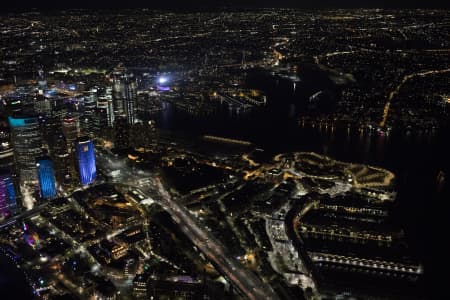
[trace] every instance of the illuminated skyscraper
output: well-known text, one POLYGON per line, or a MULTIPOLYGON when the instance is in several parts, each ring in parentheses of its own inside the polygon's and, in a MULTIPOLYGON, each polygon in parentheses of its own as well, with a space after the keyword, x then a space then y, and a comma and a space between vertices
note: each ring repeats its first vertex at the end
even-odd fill
POLYGON ((49 157, 38 158, 36 163, 38 174, 40 191, 41 197, 45 199, 54 198, 56 195, 55 177, 54 173, 53 164, 49 157))
POLYGON ((96 110, 95 114, 94 125, 94 129, 95 137, 98 138, 106 138, 110 132, 108 122, 108 110, 102 107, 98 107, 96 110))
POLYGON ((125 73, 125 70, 116 70, 113 74, 113 99, 114 115, 126 115, 128 124, 134 124, 136 116, 137 106, 136 107, 137 91, 135 79, 133 74, 129 74, 125 73))
POLYGON ((15 214, 17 210, 16 195, 14 185, 12 180, 9 174, 2 174, 0 177, 0 220, 8 217, 15 214))
POLYGON ((14 166, 14 154, 13 147, 10 140, 10 129, 6 121, 1 119, 0 124, 0 170, 9 170, 9 171, 13 170, 14 166))
POLYGON ((117 115, 124 114, 125 110, 123 106, 123 96, 122 92, 123 88, 122 87, 123 83, 121 79, 122 75, 122 70, 115 70, 112 77, 113 79, 112 97, 114 114, 117 115))
POLYGON ((42 138, 40 132, 38 117, 9 117, 9 122, 11 130, 11 140, 13 144, 16 170, 20 177, 20 183, 30 183, 32 184, 37 183, 36 158, 41 157, 42 155, 42 138))
POLYGON ((85 135, 89 135, 92 139, 95 135, 95 124, 96 112, 98 96, 99 92, 97 88, 91 88, 90 90, 85 92, 86 96, 84 98, 83 113, 79 119, 81 132, 85 135))
POLYGON ((69 152, 71 152, 74 148, 75 142, 77 139, 79 135, 80 131, 79 121, 77 117, 73 116, 67 116, 63 119, 62 126, 62 130, 66 139, 67 144, 69 152))
POLYGON ((17 211, 16 192, 17 182, 15 182, 16 178, 14 175, 15 172, 14 167, 14 152, 13 147, 10 141, 10 130, 7 120, 2 118, 0 121, 0 219, 15 214, 17 211))
POLYGON ((95 136, 99 138, 106 138, 110 137, 111 130, 108 130, 113 127, 113 123, 114 117, 112 100, 109 94, 109 97, 105 96, 98 99, 96 108, 95 112, 94 127, 95 136))
POLYGON ((77 162, 75 151, 76 153, 75 147, 76 141, 80 133, 80 129, 79 122, 78 118, 74 116, 68 115, 63 120, 62 125, 62 129, 67 145, 67 151, 69 155, 68 161, 69 165, 69 172, 72 178, 77 178, 76 165, 76 160, 77 162))
POLYGON ((64 98, 55 98, 53 99, 52 100, 52 109, 51 113, 53 117, 56 117, 61 120, 62 119, 67 115, 67 108, 64 98))
POLYGON ((96 178, 96 167, 94 147, 93 142, 87 137, 82 137, 77 140, 77 151, 78 165, 80 180, 82 185, 86 185, 90 184, 94 182, 96 178))
POLYGON ((98 100, 99 90, 97 87, 93 87, 87 92, 88 94, 85 98, 84 105, 86 110, 87 107, 89 110, 90 105, 93 104, 93 107, 91 108, 95 108, 95 105, 98 100))
POLYGON ((135 83, 133 75, 129 75, 125 77, 124 90, 125 99, 124 100, 125 113, 127 117, 128 124, 133 124, 135 123, 137 107, 136 104, 137 95, 136 88, 136 83, 135 83))
POLYGON ((130 135, 130 125, 129 125, 125 116, 117 116, 114 122, 114 148, 118 150, 126 150, 128 149, 130 145, 129 141, 130 135))
POLYGON ((51 116, 46 116, 48 117, 41 117, 40 119, 41 127, 41 131, 44 142, 48 142, 47 143, 50 149, 54 146, 53 145, 55 138, 55 133, 59 131, 61 131, 61 121, 59 118, 51 116))
POLYGON ((66 181, 70 176, 70 169, 72 164, 73 164, 70 160, 70 156, 67 150, 67 147, 64 135, 60 134, 53 151, 52 154, 54 165, 55 176, 58 183, 62 184, 66 183, 66 181))
POLYGON ((43 116, 50 116, 52 111, 52 101, 51 101, 47 98, 41 95, 38 95, 38 96, 34 103, 34 110, 38 115, 43 116))
POLYGON ((101 119, 102 119, 101 123, 104 123, 103 119, 106 119, 106 123, 108 127, 112 127, 113 126, 114 118, 113 107, 112 100, 110 99, 102 98, 97 101, 97 112, 101 112, 100 120, 101 119))
MULTIPOLYGON (((54 170, 56 181, 60 184, 65 184, 70 177, 70 167, 71 165, 66 139, 62 131, 62 123, 60 118, 56 117, 52 117, 47 119, 47 126, 43 126, 44 136, 45 140, 48 142, 50 155, 53 163, 54 170)), ((73 159, 73 167, 75 176, 76 176, 75 159, 73 159)))

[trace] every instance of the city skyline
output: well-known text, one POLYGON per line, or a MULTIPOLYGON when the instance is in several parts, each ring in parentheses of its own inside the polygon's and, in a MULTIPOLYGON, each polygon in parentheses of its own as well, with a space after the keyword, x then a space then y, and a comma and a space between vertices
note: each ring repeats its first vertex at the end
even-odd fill
POLYGON ((436 0, 425 1, 417 0, 408 1, 404 0, 398 0, 392 1, 382 0, 368 1, 344 0, 338 2, 334 0, 308 1, 286 0, 262 0, 258 1, 250 0, 221 0, 217 1, 201 0, 192 0, 186 1, 178 0, 158 1, 134 0, 126 2, 97 1, 93 2, 83 0, 76 3, 63 2, 52 0, 44 0, 37 2, 30 3, 22 2, 18 3, 12 2, 3 3, 4 8, 4 12, 13 11, 42 10, 75 9, 85 8, 105 10, 114 9, 160 9, 172 11, 185 11, 207 10, 218 11, 230 9, 252 9, 267 8, 316 9, 365 8, 394 9, 409 8, 448 9, 450 6, 447 2, 436 0))
POLYGON ((6 299, 256 299, 434 299, 441 289, 435 250, 440 241, 441 215, 449 195, 450 65, 449 14, 444 9, 333 9, 259 8, 267 3, 284 7, 287 2, 262 1, 243 9, 232 0, 224 10, 221 3, 191 7, 196 1, 179 5, 176 10, 132 9, 40 9, 0 13, 0 295, 6 299))

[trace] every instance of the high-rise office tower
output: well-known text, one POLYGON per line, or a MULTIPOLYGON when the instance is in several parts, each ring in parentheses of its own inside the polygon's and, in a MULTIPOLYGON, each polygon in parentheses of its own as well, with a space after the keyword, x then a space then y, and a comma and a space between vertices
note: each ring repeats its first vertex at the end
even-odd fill
POLYGON ((68 108, 66 103, 65 102, 65 98, 56 98, 56 97, 51 99, 51 112, 52 116, 57 118, 61 120, 62 119, 67 115, 68 108))
POLYGON ((105 138, 107 135, 109 126, 108 121, 108 112, 107 108, 103 107, 98 107, 95 112, 94 127, 95 136, 99 138, 105 138))
MULTIPOLYGON (((114 126, 113 125, 114 120, 114 116, 112 100, 113 99, 101 98, 97 101, 97 109, 99 109, 103 110, 106 115, 107 126, 110 127, 114 126)), ((105 117, 103 116, 102 116, 103 118, 105 117)))
POLYGON ((52 107, 52 101, 48 99, 41 95, 40 96, 39 94, 34 102, 34 110, 38 115, 43 116, 49 116, 51 115, 52 107))
POLYGON ((11 140, 13 144, 14 152, 14 157, 17 174, 19 174, 20 180, 20 184, 28 183, 33 184, 37 183, 36 158, 41 157, 42 155, 42 138, 41 136, 38 118, 33 116, 25 116, 21 117, 9 117, 9 123, 11 130, 11 140))
POLYGON ((55 141, 56 137, 56 133, 61 131, 61 121, 59 118, 52 116, 41 116, 40 118, 40 122, 41 132, 43 140, 43 147, 47 149, 51 152, 53 148, 55 141))
MULTIPOLYGON (((67 180, 70 176, 70 165, 71 165, 67 146, 67 142, 62 130, 62 120, 55 116, 53 117, 47 118, 45 126, 43 126, 44 138, 48 143, 50 156, 52 158, 54 170, 56 181, 60 184, 65 184, 67 180)), ((75 160, 74 158, 73 163, 74 174, 76 175, 75 160)))
POLYGON ((10 129, 6 120, 2 119, 0 121, 0 170, 6 170, 10 171, 14 169, 14 153, 12 144, 10 138, 10 129))
POLYGON ((67 143, 65 137, 62 132, 56 134, 53 146, 51 149, 51 155, 53 159, 54 165, 55 178, 59 184, 65 184, 70 177, 71 173, 71 168, 73 168, 75 174, 76 170, 74 160, 71 161, 71 158, 67 148, 67 143))
POLYGON ((124 102, 125 109, 125 113, 127 117, 128 124, 132 125, 133 124, 135 123, 136 119, 136 115, 137 107, 136 103, 137 97, 136 84, 134 80, 134 76, 132 75, 127 75, 125 78, 124 86, 125 104, 124 102))
POLYGON ((112 89, 110 88, 106 88, 105 91, 104 96, 99 99, 100 100, 109 102, 108 103, 109 119, 109 123, 112 128, 113 125, 115 116, 114 113, 114 109, 112 93, 112 89))
POLYGON ((77 140, 77 152, 78 164, 79 176, 82 186, 90 184, 94 182, 96 178, 96 167, 94 147, 93 142, 87 137, 82 137, 77 140))
POLYGON ((86 104, 93 103, 95 107, 95 104, 98 100, 99 93, 99 89, 96 87, 92 87, 88 92, 88 94, 86 98, 85 99, 85 106, 86 108, 86 104))
POLYGON ((113 74, 113 101, 114 113, 117 115, 126 115, 128 124, 134 124, 136 117, 136 112, 137 108, 136 104, 137 94, 136 82, 133 74, 128 74, 123 70, 116 70, 113 74))
POLYGON ((10 174, 6 173, 2 173, 0 176, 0 220, 1 220, 15 214, 17 210, 16 194, 13 182, 10 174))
POLYGON ((126 150, 129 148, 130 144, 130 125, 129 125, 125 116, 117 116, 114 122, 114 148, 118 150, 126 150))
POLYGON ((76 156, 76 141, 80 134, 80 130, 79 121, 77 117, 69 115, 64 118, 62 122, 62 129, 67 145, 67 151, 69 155, 69 160, 68 158, 69 166, 69 171, 71 178, 75 179, 77 177, 76 166, 77 161, 76 156))
POLYGON ((92 139, 95 135, 95 124, 96 112, 98 97, 98 93, 99 93, 97 88, 92 88, 84 94, 87 94, 84 98, 83 114, 80 117, 80 122, 81 132, 85 135, 89 135, 92 139))
POLYGON ((77 117, 69 115, 69 116, 64 117, 62 124, 62 130, 66 139, 67 145, 70 153, 74 149, 75 143, 80 133, 80 130, 79 121, 77 117))
POLYGON ((38 175, 39 180, 40 194, 43 199, 48 199, 56 197, 57 192, 56 191, 56 185, 53 164, 49 157, 37 158, 36 163, 38 175))
POLYGON ((119 115, 124 114, 125 110, 123 106, 123 92, 122 94, 123 88, 122 89, 123 84, 122 77, 123 76, 122 69, 119 70, 117 69, 113 72, 112 77, 113 81, 112 92, 113 107, 114 113, 115 115, 119 115))
POLYGON ((16 176, 15 178, 14 150, 10 138, 10 129, 7 120, 3 118, 0 121, 0 219, 13 215, 18 211, 16 199, 17 184, 18 184, 16 176))
POLYGON ((95 136, 95 111, 94 109, 94 113, 84 114, 79 117, 80 133, 81 135, 85 135, 91 137, 89 138, 94 138, 95 136))

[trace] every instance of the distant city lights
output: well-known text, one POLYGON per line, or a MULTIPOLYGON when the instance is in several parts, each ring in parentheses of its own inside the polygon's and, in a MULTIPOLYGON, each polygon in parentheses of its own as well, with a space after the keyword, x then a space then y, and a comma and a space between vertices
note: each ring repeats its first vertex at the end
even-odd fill
POLYGON ((176 7, 174 11, 133 9, 100 11, 87 9, 45 11, 9 12, 3 16, 0 68, 0 300, 37 298, 154 299, 219 299, 370 298, 394 297, 414 300, 437 291, 428 281, 440 275, 431 268, 429 251, 420 251, 423 244, 432 248, 431 242, 442 242, 446 236, 435 238, 431 229, 415 230, 429 219, 438 219, 435 209, 419 209, 445 202, 448 158, 445 137, 449 136, 450 110, 448 12, 444 9, 335 9, 302 11, 294 8, 263 8, 259 3, 244 9, 230 5, 205 12, 176 7), (403 205, 403 196, 410 198, 412 205, 403 205))

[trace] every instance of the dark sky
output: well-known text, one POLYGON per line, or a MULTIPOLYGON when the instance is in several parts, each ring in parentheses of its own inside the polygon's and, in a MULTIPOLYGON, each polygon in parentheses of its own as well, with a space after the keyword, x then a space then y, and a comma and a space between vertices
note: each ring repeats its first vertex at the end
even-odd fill
POLYGON ((44 9, 61 8, 114 8, 141 7, 156 8, 190 10, 205 9, 219 10, 222 7, 241 8, 280 7, 307 8, 357 8, 361 7, 382 8, 450 8, 450 0, 1 0, 0 6, 5 11, 18 10, 26 10, 30 8, 44 9))

